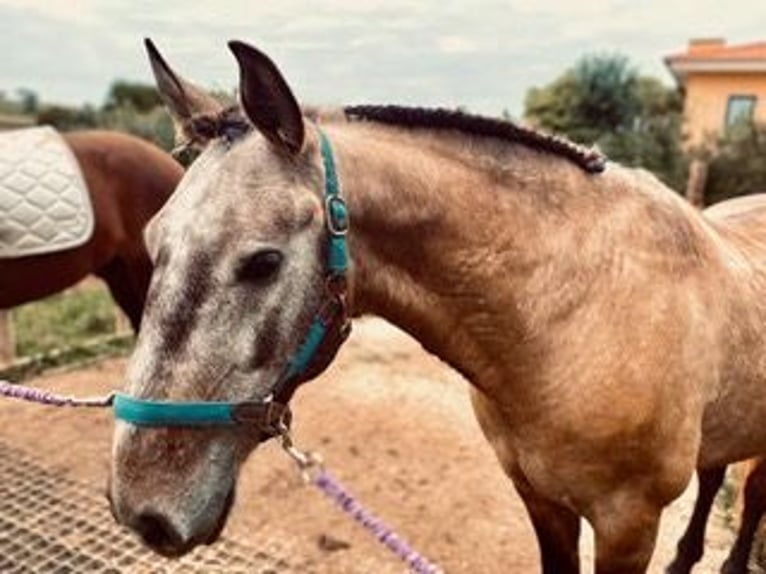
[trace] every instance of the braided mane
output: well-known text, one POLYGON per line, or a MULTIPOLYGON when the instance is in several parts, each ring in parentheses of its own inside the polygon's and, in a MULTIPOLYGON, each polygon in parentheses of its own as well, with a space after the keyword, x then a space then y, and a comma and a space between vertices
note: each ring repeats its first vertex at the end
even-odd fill
POLYGON ((348 120, 369 121, 398 126, 416 128, 451 129, 470 134, 496 138, 524 145, 534 149, 554 154, 566 158, 588 173, 601 173, 605 168, 606 158, 599 150, 578 145, 564 138, 551 135, 501 119, 489 118, 459 111, 439 108, 431 109, 416 107, 363 105, 345 107, 344 112, 348 120))

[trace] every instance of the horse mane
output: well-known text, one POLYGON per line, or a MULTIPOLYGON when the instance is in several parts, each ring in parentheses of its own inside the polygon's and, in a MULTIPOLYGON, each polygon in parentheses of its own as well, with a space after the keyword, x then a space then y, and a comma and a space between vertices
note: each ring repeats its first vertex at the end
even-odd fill
POLYGON ((469 134, 495 138, 524 145, 533 149, 563 157, 589 173, 601 173, 605 168, 606 157, 597 149, 581 146, 562 137, 547 134, 503 119, 489 118, 460 111, 441 108, 430 109, 426 108, 389 105, 357 105, 342 108, 348 121, 370 121, 391 125, 414 128, 450 129, 469 134))

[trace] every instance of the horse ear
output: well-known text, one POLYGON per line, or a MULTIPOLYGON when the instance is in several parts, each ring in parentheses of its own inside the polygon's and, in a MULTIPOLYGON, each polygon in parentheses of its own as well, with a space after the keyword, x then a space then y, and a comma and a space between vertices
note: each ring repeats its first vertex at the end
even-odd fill
POLYGON ((170 67, 150 39, 146 38, 144 42, 159 92, 173 119, 176 127, 176 137, 184 139, 186 143, 192 143, 200 145, 205 145, 212 135, 203 133, 196 129, 194 120, 203 117, 216 117, 224 110, 224 106, 217 100, 202 89, 178 76, 170 67))
POLYGON ((268 140, 294 155, 299 153, 303 147, 305 134, 304 122, 301 110, 287 83, 274 63, 264 54, 252 46, 239 41, 230 41, 229 47, 237 60, 240 70, 240 84, 239 89, 242 106, 249 119, 268 140))

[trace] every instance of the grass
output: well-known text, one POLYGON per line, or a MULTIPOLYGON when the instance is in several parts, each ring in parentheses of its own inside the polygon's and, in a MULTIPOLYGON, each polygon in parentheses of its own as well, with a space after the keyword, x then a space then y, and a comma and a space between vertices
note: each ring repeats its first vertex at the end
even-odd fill
POLYGON ((52 297, 16 308, 11 312, 16 336, 17 358, 12 364, 0 370, 0 378, 19 382, 53 368, 79 366, 105 357, 128 354, 134 343, 133 333, 115 333, 116 320, 114 303, 105 287, 95 283, 86 283, 52 297))
POLYGON ((735 507, 738 491, 742 485, 737 485, 735 480, 729 472, 727 472, 723 483, 717 495, 717 503, 723 512, 726 525, 731 529, 734 530, 736 526, 735 507))
POLYGON ((114 334, 115 330, 115 318, 114 305, 107 290, 101 286, 90 286, 78 288, 32 303, 14 309, 12 314, 16 337, 17 355, 22 357, 41 354, 66 347, 78 346, 93 338, 114 334))

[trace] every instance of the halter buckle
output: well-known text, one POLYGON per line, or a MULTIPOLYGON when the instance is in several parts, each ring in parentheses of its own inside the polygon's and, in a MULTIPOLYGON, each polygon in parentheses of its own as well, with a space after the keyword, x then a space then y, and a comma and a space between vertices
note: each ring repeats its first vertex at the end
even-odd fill
POLYGON ((327 195, 325 198, 325 208, 327 227, 331 235, 335 237, 341 237, 347 235, 349 226, 348 221, 348 209, 345 201, 341 196, 335 195, 327 195))
POLYGON ((273 400, 273 397, 269 396, 262 402, 243 402, 233 407, 232 414, 232 418, 238 423, 251 425, 256 427, 270 438, 283 434, 283 428, 289 429, 292 417, 292 414, 288 406, 273 400))

